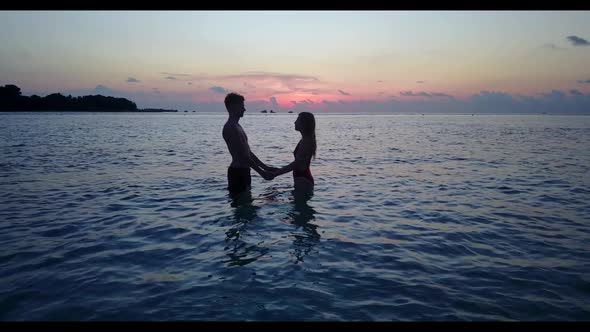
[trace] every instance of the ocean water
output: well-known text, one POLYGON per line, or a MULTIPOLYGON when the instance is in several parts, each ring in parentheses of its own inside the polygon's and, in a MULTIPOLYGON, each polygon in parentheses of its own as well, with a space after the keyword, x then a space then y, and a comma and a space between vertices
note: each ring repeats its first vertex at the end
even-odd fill
MULTIPOLYGON (((231 160, 220 134, 226 114, 166 113, 145 114, 73 113, 0 113, 0 320, 200 320, 387 321, 590 320, 590 116, 511 115, 316 115, 318 152, 310 167, 317 183, 312 196, 300 197, 293 194, 291 173, 266 182, 253 171, 252 191, 235 201, 226 192, 226 170, 231 160)), ((251 148, 264 162, 278 167, 288 164, 300 135, 294 129, 295 114, 247 114, 241 121, 249 137, 251 148)))

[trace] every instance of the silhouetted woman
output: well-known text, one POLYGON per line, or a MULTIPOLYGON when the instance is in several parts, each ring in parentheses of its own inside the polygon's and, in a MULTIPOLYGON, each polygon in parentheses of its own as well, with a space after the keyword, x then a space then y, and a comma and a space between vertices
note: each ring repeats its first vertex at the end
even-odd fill
POLYGON ((314 184, 314 180, 310 170, 310 164, 312 157, 315 158, 316 150, 315 121, 314 114, 307 112, 301 112, 295 122, 295 130, 300 132, 302 136, 294 151, 295 160, 289 164, 273 172, 277 176, 293 171, 294 187, 296 191, 308 191, 313 190, 314 184))

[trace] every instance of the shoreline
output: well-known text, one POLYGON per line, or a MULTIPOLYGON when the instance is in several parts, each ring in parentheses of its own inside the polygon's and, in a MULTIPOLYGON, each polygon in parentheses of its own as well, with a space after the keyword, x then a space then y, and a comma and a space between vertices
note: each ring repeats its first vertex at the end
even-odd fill
MULTIPOLYGON (((425 113, 403 112, 390 113, 380 112, 354 112, 348 113, 314 112, 315 115, 333 115, 356 116, 437 116, 590 116, 590 114, 576 113, 425 113)), ((39 110, 35 111, 31 110, 0 110, 0 113, 9 113, 13 114, 18 113, 109 113, 113 114, 118 113, 177 113, 186 115, 186 113, 190 114, 209 115, 226 115, 226 112, 217 112, 213 111, 207 112, 185 111, 175 110, 88 110, 39 110)), ((298 113, 280 113, 276 112, 271 116, 296 116, 298 113)), ((270 116, 270 114, 253 113, 248 116, 270 116)))

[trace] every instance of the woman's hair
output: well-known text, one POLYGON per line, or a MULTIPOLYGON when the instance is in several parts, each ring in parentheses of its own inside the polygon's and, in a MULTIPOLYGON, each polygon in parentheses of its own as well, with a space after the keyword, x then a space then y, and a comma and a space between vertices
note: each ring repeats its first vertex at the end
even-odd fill
POLYGON ((303 133, 310 134, 313 139, 313 150, 312 155, 315 160, 317 144, 316 142, 315 127, 315 119, 313 114, 309 112, 302 112, 298 114, 301 120, 302 130, 303 133))

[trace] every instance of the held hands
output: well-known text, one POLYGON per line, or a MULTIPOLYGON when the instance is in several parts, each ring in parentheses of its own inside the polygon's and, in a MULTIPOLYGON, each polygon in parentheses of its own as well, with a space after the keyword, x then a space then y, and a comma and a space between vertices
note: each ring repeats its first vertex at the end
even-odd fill
POLYGON ((280 170, 280 168, 278 168, 270 166, 268 170, 268 172, 274 174, 274 176, 275 176, 279 175, 277 174, 280 170))
POLYGON ((272 180, 277 176, 278 176, 281 170, 282 169, 278 168, 270 166, 267 169, 262 175, 262 177, 266 180, 272 180))
POLYGON ((269 181, 274 179, 275 176, 274 172, 272 172, 264 171, 261 175, 264 179, 269 181))
POLYGON ((276 168, 274 166, 270 172, 275 177, 279 176, 285 173, 285 172, 282 171, 282 168, 276 168))

